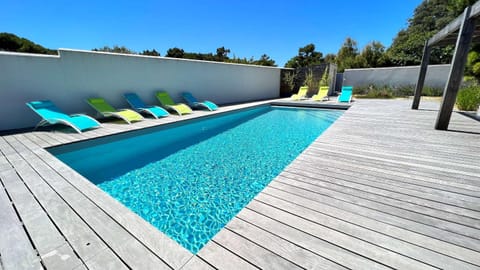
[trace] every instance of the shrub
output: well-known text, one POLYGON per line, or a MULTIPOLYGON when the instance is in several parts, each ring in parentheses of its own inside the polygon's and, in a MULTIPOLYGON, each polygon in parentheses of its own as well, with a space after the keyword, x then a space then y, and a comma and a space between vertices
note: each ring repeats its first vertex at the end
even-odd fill
POLYGON ((353 94, 357 96, 355 97, 362 98, 392 98, 394 97, 394 93, 389 86, 385 86, 369 85, 371 86, 366 86, 354 87, 354 89, 353 94))
POLYGON ((317 83, 314 78, 313 71, 314 70, 310 69, 307 71, 306 72, 304 85, 308 86, 309 90, 310 91, 316 88, 317 88, 317 83))
POLYGON ((441 88, 437 88, 433 87, 425 86, 422 91, 422 95, 425 96, 442 96, 443 92, 443 89, 441 88))
MULTIPOLYGON (((368 86, 362 86, 354 87, 353 95, 362 95, 365 97, 385 98, 398 97, 406 97, 414 95, 414 86, 412 85, 393 86, 387 85, 380 86, 378 85, 370 85, 368 86)), ((443 92, 442 88, 429 87, 427 86, 423 88, 422 95, 425 96, 441 96, 443 92)))
POLYGON ((367 98, 382 98, 386 99, 389 98, 393 98, 394 96, 392 91, 388 89, 373 89, 369 91, 368 92, 364 97, 367 98))
POLYGON ((326 67, 319 83, 319 86, 329 86, 330 82, 330 79, 328 75, 329 71, 329 66, 326 66, 326 67))
POLYGON ((456 101, 456 106, 457 104, 458 109, 468 111, 473 111, 477 110, 480 104, 480 86, 471 85, 473 86, 468 86, 459 90, 456 101))
POLYGON ((414 93, 414 86, 410 85, 405 85, 403 86, 399 86, 395 88, 393 88, 394 95, 397 97, 405 97, 412 96, 414 93))
POLYGON ((295 85, 295 80, 297 76, 296 72, 294 71, 290 72, 285 72, 283 79, 285 84, 287 85, 290 91, 293 90, 293 89, 295 85))

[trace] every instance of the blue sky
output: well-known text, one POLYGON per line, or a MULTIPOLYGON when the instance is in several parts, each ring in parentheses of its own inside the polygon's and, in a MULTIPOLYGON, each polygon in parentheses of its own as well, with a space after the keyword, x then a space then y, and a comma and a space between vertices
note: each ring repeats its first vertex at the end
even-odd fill
POLYGON ((259 58, 264 53, 270 56, 280 67, 298 53, 298 49, 310 43, 315 44, 317 50, 324 54, 337 52, 347 36, 357 41, 360 49, 373 40, 379 41, 388 47, 399 30, 406 28, 408 19, 422 0, 345 0, 341 1, 311 0, 289 0, 264 1, 241 0, 219 1, 215 0, 141 1, 89 1, 68 1, 0 0, 2 15, 0 26, 0 32, 9 32, 29 39, 41 45, 52 49, 65 48, 90 50, 94 48, 117 45, 124 46, 135 51, 154 48, 164 56, 168 48, 178 47, 190 52, 215 52, 218 47, 224 46, 232 51, 230 56, 259 58))

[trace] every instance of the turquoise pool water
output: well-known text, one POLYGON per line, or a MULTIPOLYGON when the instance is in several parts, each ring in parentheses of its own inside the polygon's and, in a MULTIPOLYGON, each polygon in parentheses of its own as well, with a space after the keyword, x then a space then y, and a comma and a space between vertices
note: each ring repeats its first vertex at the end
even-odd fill
POLYGON ((314 140, 336 120, 344 112, 334 110, 300 109, 266 106, 192 121, 182 124, 171 125, 64 146, 48 149, 51 153, 87 178, 106 192, 193 253, 197 252, 314 140))

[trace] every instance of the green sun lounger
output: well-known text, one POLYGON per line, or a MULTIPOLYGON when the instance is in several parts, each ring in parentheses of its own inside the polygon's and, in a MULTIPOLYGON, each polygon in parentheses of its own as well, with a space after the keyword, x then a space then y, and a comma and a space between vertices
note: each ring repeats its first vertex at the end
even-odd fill
POLYGON ((343 86, 340 94, 337 99, 337 102, 346 102, 350 103, 352 98, 353 88, 353 86, 343 86))
POLYGON ((292 100, 298 100, 305 99, 308 92, 308 86, 301 86, 297 94, 293 94, 291 97, 292 100))
POLYGON ((146 105, 140 97, 135 93, 125 93, 124 96, 125 97, 127 101, 134 110, 140 113, 147 113, 157 119, 160 117, 166 117, 170 115, 166 110, 158 106, 152 106, 146 105))
POLYGON ((319 89, 318 93, 316 95, 312 96, 312 100, 315 101, 320 101, 329 100, 328 94, 329 88, 328 86, 321 86, 319 89))
POLYGON ((35 129, 41 126, 59 124, 63 124, 72 127, 76 132, 80 133, 83 131, 88 129, 101 127, 101 124, 93 118, 83 114, 78 114, 68 115, 64 113, 52 102, 48 100, 44 100, 40 101, 32 101, 25 104, 30 108, 43 119, 36 125, 35 129))
POLYGON ((192 107, 193 108, 198 108, 203 109, 201 108, 207 109, 211 111, 217 110, 218 108, 218 106, 214 103, 210 101, 206 100, 202 102, 199 102, 192 94, 188 92, 183 92, 182 95, 183 99, 187 102, 188 106, 192 107))
POLYGON ((192 113, 193 112, 191 108, 185 104, 181 103, 175 103, 166 91, 160 91, 155 94, 155 95, 159 101, 162 106, 168 110, 170 110, 174 111, 179 115, 192 113))
POLYGON ((111 116, 119 118, 130 124, 135 121, 140 121, 144 119, 140 114, 132 110, 128 109, 117 110, 109 104, 102 98, 87 98, 87 103, 100 114, 105 117, 111 117, 111 116))

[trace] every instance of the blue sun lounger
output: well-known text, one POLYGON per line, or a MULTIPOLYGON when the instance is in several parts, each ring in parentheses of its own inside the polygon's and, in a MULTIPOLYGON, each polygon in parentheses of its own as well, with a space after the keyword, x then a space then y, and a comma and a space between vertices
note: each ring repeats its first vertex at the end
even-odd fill
POLYGON ((35 129, 41 126, 59 124, 63 124, 72 127, 76 132, 80 133, 85 130, 92 128, 96 128, 101 127, 100 123, 91 117, 81 114, 68 115, 64 113, 49 100, 45 100, 41 101, 32 101, 25 104, 30 108, 43 119, 36 125, 35 129))
POLYGON ((352 98, 353 86, 343 86, 340 94, 337 99, 337 102, 346 102, 350 103, 352 98))
POLYGON ((135 93, 125 93, 124 96, 130 105, 135 111, 140 112, 147 113, 151 115, 155 118, 157 119, 160 117, 166 117, 170 115, 166 110, 158 106, 152 106, 146 105, 140 97, 135 93))
POLYGON ((217 110, 219 108, 218 107, 215 103, 206 100, 202 102, 199 102, 192 94, 188 92, 185 92, 181 94, 183 98, 187 103, 190 107, 195 108, 202 108, 207 109, 211 111, 217 110))

